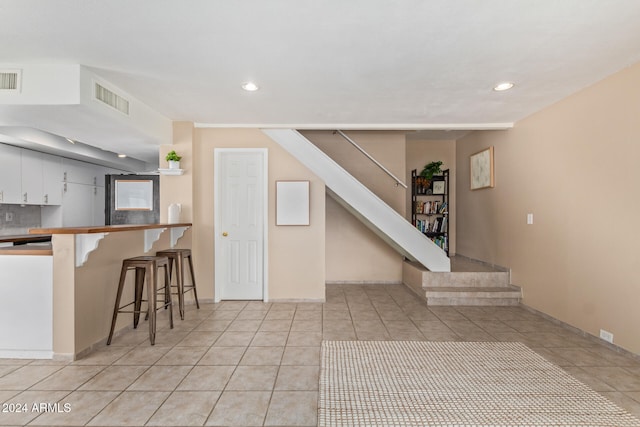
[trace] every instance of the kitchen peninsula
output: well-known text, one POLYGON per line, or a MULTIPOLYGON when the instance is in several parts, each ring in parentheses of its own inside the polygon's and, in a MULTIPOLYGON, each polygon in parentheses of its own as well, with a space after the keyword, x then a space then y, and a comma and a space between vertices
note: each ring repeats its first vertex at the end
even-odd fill
MULTIPOLYGON (((4 296, 0 303, 0 320, 7 330, 0 339, 0 357, 34 358, 74 360, 90 352, 97 346, 104 345, 109 331, 122 260, 126 258, 144 255, 153 255, 157 251, 169 248, 189 248, 191 241, 191 223, 171 224, 119 225, 109 226, 30 229, 29 234, 51 235, 51 248, 5 248, 0 251, 0 285, 4 296)), ((130 326, 130 316, 119 316, 116 332, 130 326)), ((131 279, 124 291, 124 295, 133 295, 133 284, 131 279)))

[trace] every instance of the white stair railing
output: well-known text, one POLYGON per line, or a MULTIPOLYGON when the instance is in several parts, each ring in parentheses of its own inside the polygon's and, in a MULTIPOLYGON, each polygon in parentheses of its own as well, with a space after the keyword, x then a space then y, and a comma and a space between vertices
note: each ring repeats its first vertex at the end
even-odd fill
POLYGON ((408 259, 418 262, 431 271, 437 271, 446 272, 450 271, 450 261, 445 252, 417 229, 402 216, 388 205, 317 147, 297 131, 290 129, 263 129, 262 131, 296 158, 315 174, 324 180, 329 195, 335 199, 391 246, 408 259))

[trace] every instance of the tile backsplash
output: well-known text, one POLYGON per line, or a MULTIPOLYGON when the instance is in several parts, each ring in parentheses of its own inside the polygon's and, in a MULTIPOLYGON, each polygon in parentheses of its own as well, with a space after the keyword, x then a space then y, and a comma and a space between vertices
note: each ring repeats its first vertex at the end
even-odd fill
POLYGON ((0 206, 0 235, 3 236, 7 235, 26 234, 29 228, 37 228, 41 226, 41 206, 24 206, 8 204, 4 204, 0 206))

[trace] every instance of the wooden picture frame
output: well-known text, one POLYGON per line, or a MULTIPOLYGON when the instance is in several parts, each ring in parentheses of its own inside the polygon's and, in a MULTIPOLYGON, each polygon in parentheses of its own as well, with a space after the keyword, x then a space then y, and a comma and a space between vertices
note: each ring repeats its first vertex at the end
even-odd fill
POLYGON ((310 225, 310 181, 276 181, 276 225, 295 226, 306 226, 310 225))
POLYGON ((446 182, 443 180, 435 180, 433 181, 432 182, 432 194, 435 195, 441 195, 445 194, 446 186, 446 182))
POLYGON ((470 158, 470 189, 475 190, 487 188, 493 188, 495 184, 494 179, 494 146, 487 147, 488 148, 471 155, 470 158))
POLYGON ((153 180, 129 180, 115 179, 115 211, 129 210, 152 211, 154 207, 153 180))

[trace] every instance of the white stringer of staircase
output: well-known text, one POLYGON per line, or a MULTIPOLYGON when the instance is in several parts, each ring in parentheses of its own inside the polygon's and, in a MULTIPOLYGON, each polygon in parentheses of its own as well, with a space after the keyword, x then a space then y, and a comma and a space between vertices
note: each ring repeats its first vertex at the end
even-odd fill
POLYGON ((419 263, 432 272, 450 272, 450 261, 445 252, 397 212, 388 205, 306 138, 294 129, 263 129, 262 131, 295 157, 309 169, 324 181, 329 195, 354 215, 393 248, 408 259, 419 263))

